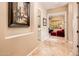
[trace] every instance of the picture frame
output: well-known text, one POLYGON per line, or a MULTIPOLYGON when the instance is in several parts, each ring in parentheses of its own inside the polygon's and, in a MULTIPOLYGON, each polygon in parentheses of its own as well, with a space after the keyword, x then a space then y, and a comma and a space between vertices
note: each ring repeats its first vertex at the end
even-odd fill
POLYGON ((30 25, 30 2, 8 2, 8 27, 29 27, 30 25))
POLYGON ((45 18, 43 18, 43 26, 47 26, 47 19, 45 18))

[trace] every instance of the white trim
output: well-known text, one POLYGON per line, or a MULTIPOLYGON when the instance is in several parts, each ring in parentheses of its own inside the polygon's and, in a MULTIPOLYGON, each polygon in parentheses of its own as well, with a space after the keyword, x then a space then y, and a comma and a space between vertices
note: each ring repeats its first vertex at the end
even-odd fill
POLYGON ((65 18, 65 39, 68 40, 68 26, 67 28, 68 24, 67 16, 67 12, 64 12, 65 18))
POLYGON ((27 56, 31 56, 33 52, 35 52, 38 48, 40 46, 35 47, 28 55, 27 53, 27 56))
POLYGON ((67 12, 65 10, 64 12, 54 13, 52 13, 48 14, 48 18, 47 16, 48 20, 48 26, 49 24, 49 16, 55 16, 64 15, 65 17, 65 40, 68 40, 67 36, 68 38, 67 33, 67 17, 66 19, 67 15, 67 12))
POLYGON ((5 37, 5 39, 10 39, 23 36, 29 35, 35 33, 33 32, 28 32, 30 33, 25 33, 16 35, 12 35, 12 36, 5 37))

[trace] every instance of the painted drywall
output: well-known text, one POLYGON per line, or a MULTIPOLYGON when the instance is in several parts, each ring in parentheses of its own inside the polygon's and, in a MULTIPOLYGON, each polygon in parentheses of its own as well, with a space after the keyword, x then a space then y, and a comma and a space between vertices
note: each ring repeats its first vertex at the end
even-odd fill
POLYGON ((48 9, 47 12, 50 13, 55 13, 62 12, 67 10, 67 5, 65 5, 63 6, 51 9, 48 9))
POLYGON ((39 43, 37 39, 37 20, 36 22, 37 18, 36 15, 37 17, 37 7, 38 7, 37 3, 31 3, 31 23, 29 28, 8 28, 7 24, 8 25, 7 23, 8 19, 8 3, 6 2, 1 2, 0 5, 0 55, 26 55, 30 52, 35 48, 36 48, 36 45, 37 47, 39 43), (8 39, 6 39, 4 38, 12 36, 17 35, 31 33, 32 31, 33 33, 28 35, 16 37, 8 39))
POLYGON ((72 22, 73 18, 73 7, 72 3, 69 3, 68 6, 68 40, 72 40, 73 35, 72 37, 73 30, 72 32, 73 29, 73 25, 72 27, 73 23, 73 20, 72 22))

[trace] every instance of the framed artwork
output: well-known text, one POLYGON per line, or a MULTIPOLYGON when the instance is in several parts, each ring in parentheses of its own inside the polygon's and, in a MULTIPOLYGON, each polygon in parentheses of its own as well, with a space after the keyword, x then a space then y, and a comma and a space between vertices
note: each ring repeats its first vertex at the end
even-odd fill
POLYGON ((43 26, 47 26, 47 19, 45 18, 43 18, 43 26))
POLYGON ((8 27, 29 27, 30 25, 30 3, 28 2, 8 2, 8 27))

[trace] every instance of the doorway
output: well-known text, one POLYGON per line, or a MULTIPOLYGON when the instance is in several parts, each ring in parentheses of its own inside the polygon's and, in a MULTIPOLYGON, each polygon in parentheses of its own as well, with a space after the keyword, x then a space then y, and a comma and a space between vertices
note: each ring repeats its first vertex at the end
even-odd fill
POLYGON ((67 19, 66 12, 59 12, 61 13, 56 13, 48 14, 49 26, 49 36, 52 37, 57 37, 58 38, 59 37, 67 40, 67 21, 66 17, 67 19))

